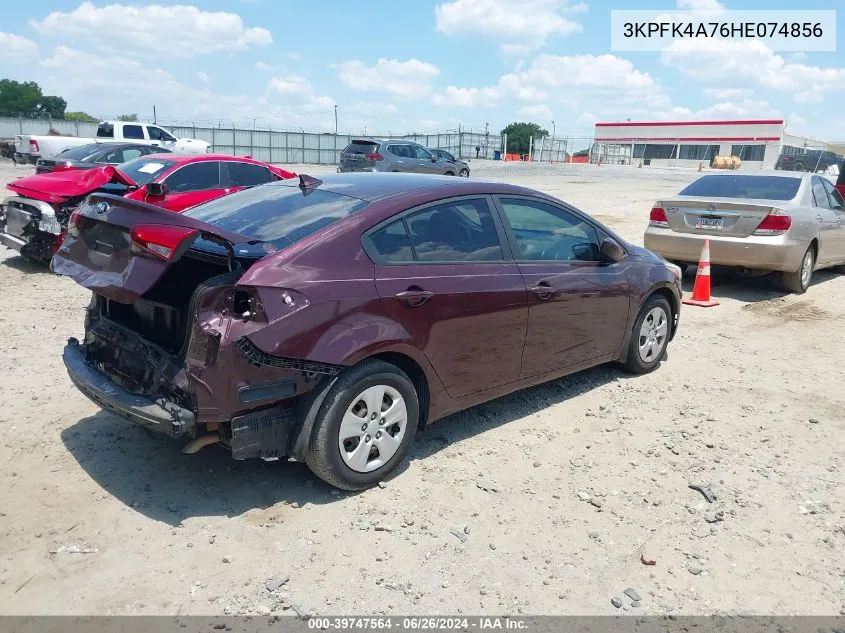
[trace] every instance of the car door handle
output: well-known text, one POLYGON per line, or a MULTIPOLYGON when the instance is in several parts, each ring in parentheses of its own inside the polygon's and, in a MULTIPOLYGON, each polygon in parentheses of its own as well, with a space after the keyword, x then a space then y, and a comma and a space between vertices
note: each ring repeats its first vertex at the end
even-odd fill
POLYGON ((553 295, 554 290, 550 284, 546 282, 540 282, 538 285, 531 288, 531 292, 535 294, 539 298, 544 300, 549 298, 553 295))
POLYGON ((410 307, 419 307, 426 303, 429 299, 433 297, 434 293, 420 289, 409 289, 395 294, 396 298, 410 307))

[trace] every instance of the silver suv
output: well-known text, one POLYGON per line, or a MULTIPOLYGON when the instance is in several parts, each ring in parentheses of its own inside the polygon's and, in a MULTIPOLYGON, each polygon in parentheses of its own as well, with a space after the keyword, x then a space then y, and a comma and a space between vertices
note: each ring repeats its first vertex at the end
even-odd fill
POLYGON ((461 169, 455 162, 451 162, 433 153, 421 145, 410 141, 398 140, 367 140, 355 139, 340 154, 339 172, 409 172, 458 176, 461 169))

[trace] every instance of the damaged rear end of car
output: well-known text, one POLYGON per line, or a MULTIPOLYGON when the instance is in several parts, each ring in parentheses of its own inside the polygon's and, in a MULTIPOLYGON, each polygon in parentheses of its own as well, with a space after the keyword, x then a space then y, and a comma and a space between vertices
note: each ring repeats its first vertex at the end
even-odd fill
POLYGON ((285 456, 305 397, 324 379, 338 374, 343 367, 269 355, 255 346, 247 337, 308 307, 308 298, 294 290, 239 284, 245 272, 276 250, 275 246, 249 236, 214 226, 183 214, 174 214, 147 204, 115 196, 91 195, 71 218, 66 238, 50 264, 55 273, 70 277, 94 293, 86 312, 84 340, 70 339, 64 351, 64 361, 73 383, 92 401, 124 419, 171 438, 195 438, 186 451, 214 442, 230 448, 235 459, 258 457, 271 460, 285 456))

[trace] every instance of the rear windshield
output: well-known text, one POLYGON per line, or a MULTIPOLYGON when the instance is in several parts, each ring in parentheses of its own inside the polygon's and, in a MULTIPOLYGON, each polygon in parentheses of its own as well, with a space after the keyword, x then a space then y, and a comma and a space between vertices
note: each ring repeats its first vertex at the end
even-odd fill
POLYGON ((352 141, 343 151, 347 154, 363 154, 365 155, 377 151, 379 144, 371 141, 352 141))
POLYGON ((88 144, 81 146, 67 149, 59 153, 56 157, 66 160, 71 160, 84 161, 94 156, 102 150, 103 146, 96 144, 88 144))
POLYGON ((114 125, 107 123, 102 123, 98 126, 96 135, 97 137, 106 138, 114 138, 114 125))
POLYGON ((158 158, 141 157, 121 164, 118 168, 121 172, 128 176, 139 186, 143 185, 151 181, 158 176, 171 167, 176 164, 176 161, 157 159, 158 158))
POLYGON ((314 189, 304 192, 297 186, 272 183, 237 192, 184 211, 185 215, 232 232, 236 232, 280 248, 285 248, 342 219, 366 207, 368 203, 359 199, 331 192, 314 189))
POLYGON ((700 178, 681 191, 680 195, 690 196, 777 200, 784 201, 794 199, 801 184, 801 179, 781 176, 709 175, 700 178))

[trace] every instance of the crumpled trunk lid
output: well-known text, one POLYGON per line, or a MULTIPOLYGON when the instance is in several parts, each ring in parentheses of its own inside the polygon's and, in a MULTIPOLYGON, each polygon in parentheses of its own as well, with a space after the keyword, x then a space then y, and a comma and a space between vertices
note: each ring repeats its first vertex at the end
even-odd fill
POLYGON ((116 183, 128 186, 135 186, 134 181, 113 166, 109 165, 88 170, 75 170, 54 172, 26 177, 19 179, 7 184, 7 188, 20 195, 50 203, 58 203, 93 192, 109 183, 116 183))
POLYGON ((107 194, 95 194, 88 197, 71 218, 67 235, 51 262, 51 269, 57 274, 70 277, 84 287, 104 297, 125 304, 132 303, 155 285, 169 267, 179 259, 198 237, 229 246, 230 252, 233 245, 254 242, 253 238, 223 230, 203 222, 141 202, 107 194))

